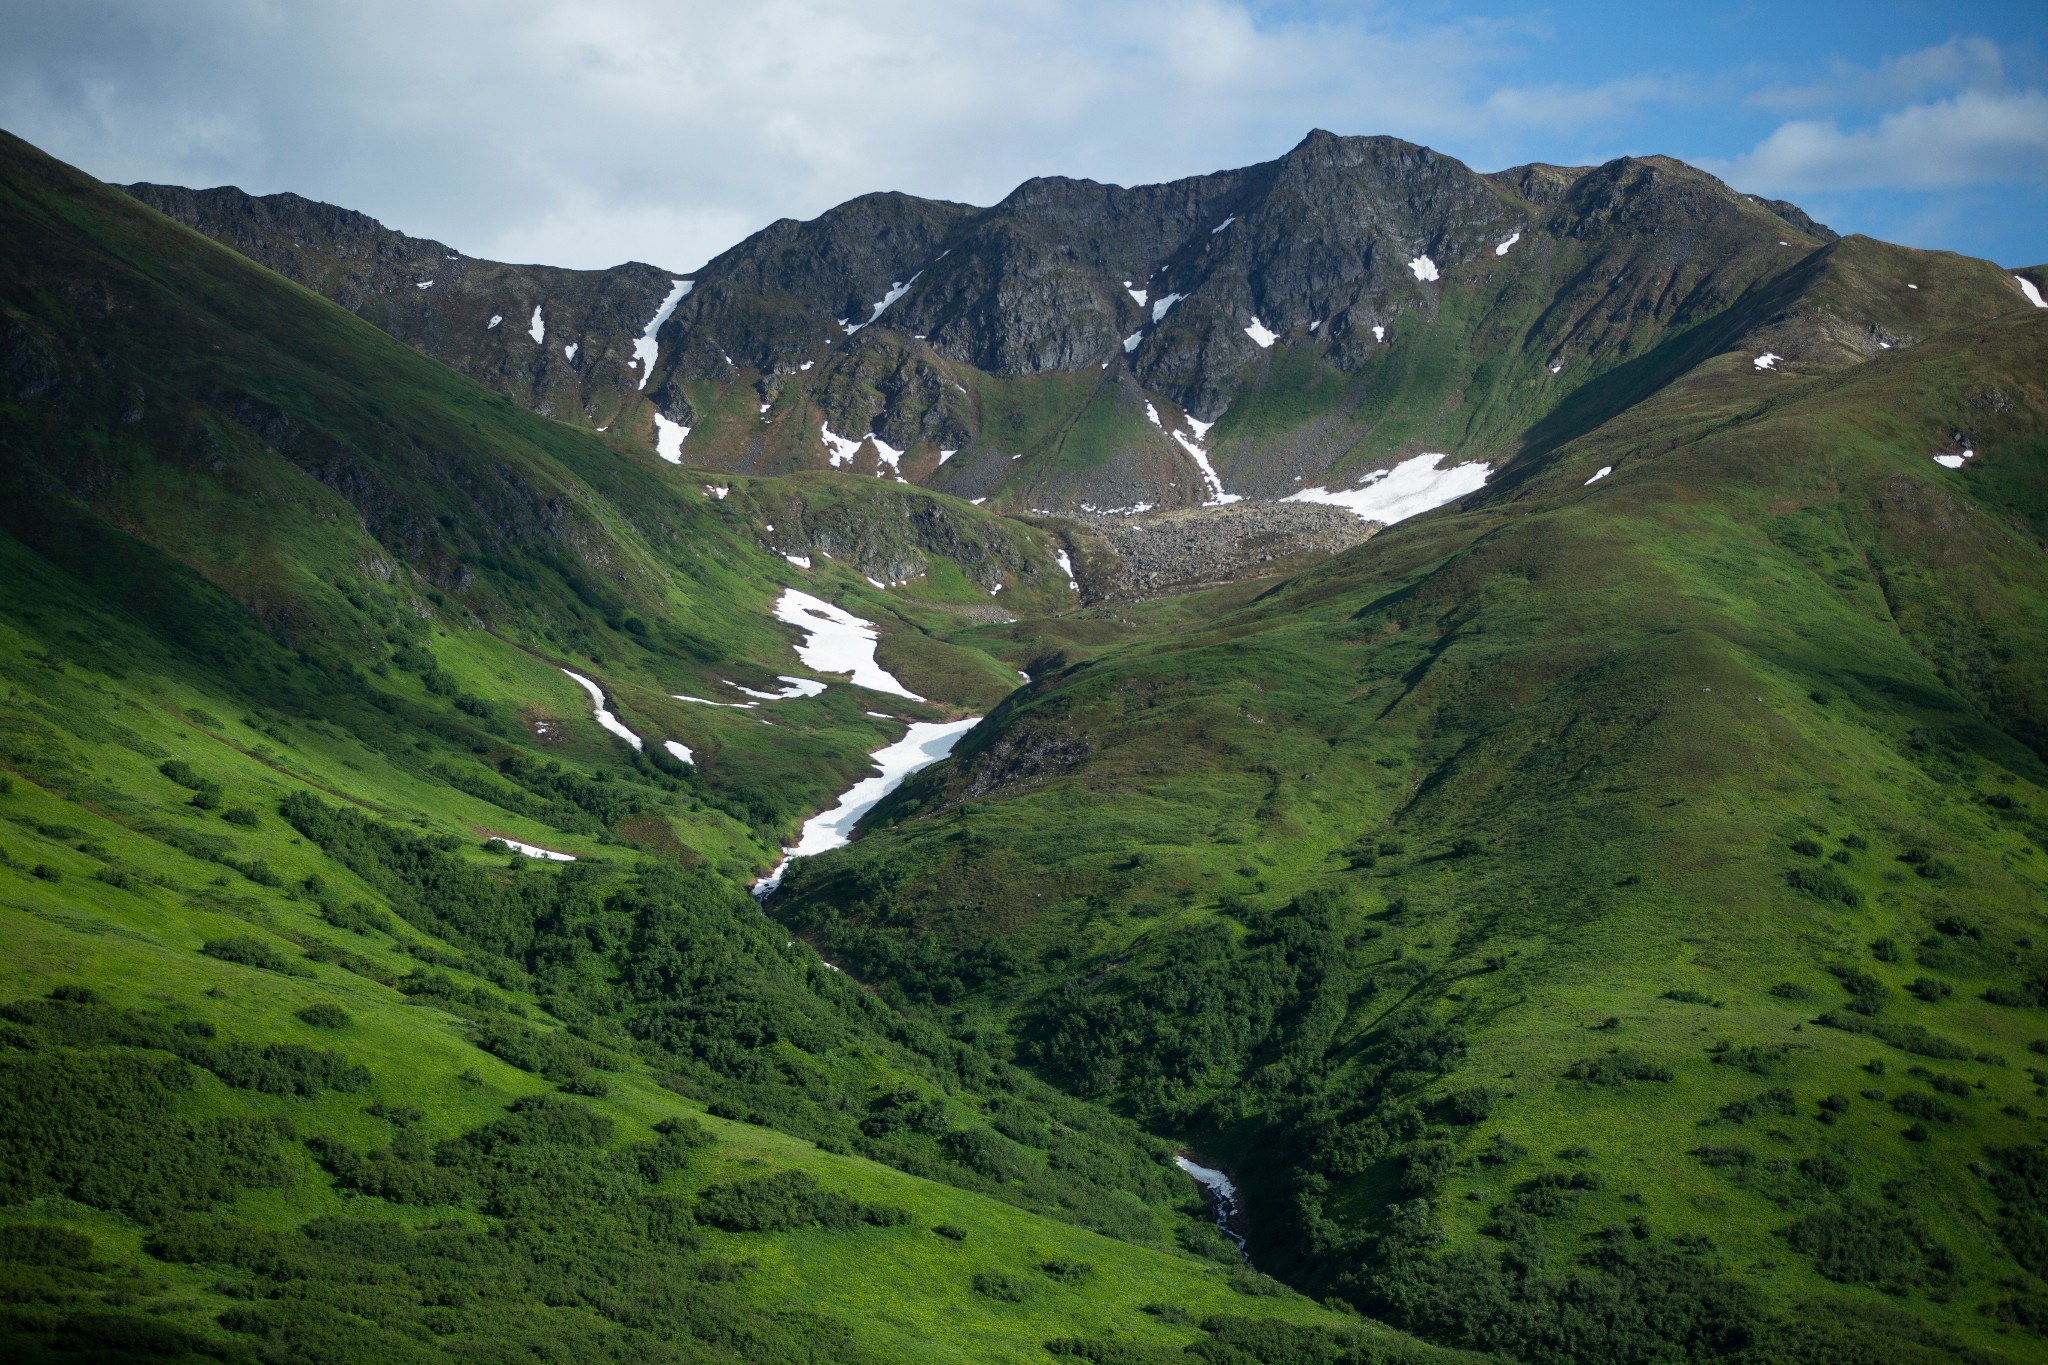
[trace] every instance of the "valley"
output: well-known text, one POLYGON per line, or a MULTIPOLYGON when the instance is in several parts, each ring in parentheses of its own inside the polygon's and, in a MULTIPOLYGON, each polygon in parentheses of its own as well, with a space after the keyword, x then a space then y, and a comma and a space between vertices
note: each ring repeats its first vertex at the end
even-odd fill
POLYGON ((489 262, 296 196, 103 183, 0 137, 0 926, 0 1329, 17 1359, 1295 1362, 2023 1362, 2048 1347, 2048 307, 2048 273, 1848 236, 1665 157, 1481 173, 1411 142, 1314 133, 1277 161, 1148 187, 1040 178, 987 208, 881 193, 759 231, 692 274, 641 263, 587 272, 489 262))

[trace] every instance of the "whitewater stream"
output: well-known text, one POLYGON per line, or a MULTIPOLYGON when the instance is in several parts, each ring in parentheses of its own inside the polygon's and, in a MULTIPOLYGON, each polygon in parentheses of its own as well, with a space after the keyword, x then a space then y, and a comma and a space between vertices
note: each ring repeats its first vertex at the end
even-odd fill
POLYGON ((1249 1264, 1247 1241, 1231 1224, 1238 1212, 1237 1193, 1234 1183, 1224 1171, 1202 1165, 1183 1154, 1175 1157, 1175 1164, 1200 1185, 1212 1198, 1217 1229, 1236 1245, 1242 1258, 1249 1264))

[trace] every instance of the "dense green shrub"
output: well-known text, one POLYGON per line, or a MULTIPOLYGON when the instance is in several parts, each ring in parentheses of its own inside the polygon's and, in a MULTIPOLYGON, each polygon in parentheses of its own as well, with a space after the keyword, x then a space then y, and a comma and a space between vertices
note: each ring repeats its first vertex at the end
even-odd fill
POLYGON ((201 945, 200 952, 224 961, 294 976, 310 976, 312 972, 302 964, 288 957, 263 940, 247 935, 235 935, 227 937, 208 939, 201 945))
POLYGON ((697 1216, 702 1221, 729 1231, 775 1232, 810 1226, 843 1231, 867 1225, 896 1226, 909 1222, 909 1215, 900 1209, 865 1204, 855 1199, 824 1190, 807 1170, 790 1169, 767 1176, 719 1183, 707 1187, 699 1196, 697 1216))

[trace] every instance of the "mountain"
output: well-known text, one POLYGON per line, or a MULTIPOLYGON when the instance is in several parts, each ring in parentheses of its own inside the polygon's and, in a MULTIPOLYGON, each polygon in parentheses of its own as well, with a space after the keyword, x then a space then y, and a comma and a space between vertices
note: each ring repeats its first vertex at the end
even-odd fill
MULTIPOLYGON (((1792 205, 1745 195, 1669 157, 1627 158, 1592 169, 1534 165, 1483 176, 1432 150, 1386 137, 1341 138, 1319 130, 1273 163, 1134 189, 1058 178, 1032 180, 987 210, 888 193, 859 197, 808 223, 776 222, 705 265, 660 329, 651 379, 628 394, 615 358, 661 297, 659 273, 625 266, 580 286, 641 292, 622 318, 578 317, 604 398, 584 400, 594 425, 622 424, 653 446, 656 416, 688 432, 671 453, 702 467, 767 474, 823 465, 902 477, 1015 512, 1192 506, 1233 496, 1267 500, 1354 484, 1429 449, 1498 467, 1577 413, 1604 413, 1617 390, 1632 402, 1705 355, 1740 347, 1774 351, 1797 370, 1853 363, 1946 326, 2027 306, 2014 280, 1987 263, 1945 258, 1939 290, 1858 292, 1838 262, 1860 279, 1885 248, 1867 239, 1842 240, 1792 205)), ((336 270, 312 247, 313 222, 349 216, 290 198, 137 187, 145 200, 369 315, 387 310, 393 333, 530 405, 540 402, 519 336, 484 341, 484 311, 518 317, 545 292, 531 268, 477 267, 446 294, 415 287, 445 249, 388 234, 367 237, 406 268, 336 270)))
POLYGON ((0 923, 0 1334, 21 1358, 876 1360, 1810 1365, 2037 1360, 2048 1323, 2048 952, 2038 920, 2048 889, 2048 319, 2040 273, 1834 233, 1665 157, 1482 175, 1411 143, 1316 133, 1274 163, 1154 187, 1034 180, 991 209, 878 194, 755 235, 691 275, 492 266, 304 200, 99 184, 11 139, 0 143, 0 923), (941 732, 958 747, 882 796, 849 845, 779 863, 805 823, 941 732), (1228 1172, 1248 1265, 1174 1158, 1228 1172))
POLYGON ((0 1278, 8 1359, 415 1361, 545 1354, 581 1360, 1024 1360, 1062 1336, 1232 1350, 1272 1340, 1346 1359, 1455 1359, 1244 1270, 1162 1140, 882 1005, 762 916, 745 892, 805 816, 872 771, 868 753, 1012 691, 1017 644, 987 638, 992 590, 1029 611, 1073 600, 1045 533, 922 490, 834 474, 711 485, 488 391, 330 303, 10 138, 0 143, 0 672, 0 1278), (804 635, 776 615, 790 588, 825 594, 876 623, 884 691, 808 667, 804 635), (798 523, 842 557, 798 566, 773 539, 798 523))

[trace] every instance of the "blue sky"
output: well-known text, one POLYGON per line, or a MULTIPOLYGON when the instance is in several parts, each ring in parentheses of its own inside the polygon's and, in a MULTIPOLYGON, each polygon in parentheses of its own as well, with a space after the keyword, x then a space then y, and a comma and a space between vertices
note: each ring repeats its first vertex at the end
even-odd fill
POLYGON ((1533 160, 1587 165, 1625 154, 1667 153, 1706 167, 1746 191, 1792 199, 1838 229, 2033 265, 2048 259, 2048 4, 1825 3, 1556 4, 1270 0, 550 0, 358 0, 326 7, 281 0, 0 0, 0 125, 105 178, 300 191, 484 256, 594 267, 634 257, 684 271, 778 216, 808 217, 863 190, 892 189, 987 204, 1030 175, 1065 174, 1136 184, 1279 156, 1310 128, 1407 136, 1489 170, 1533 160))

